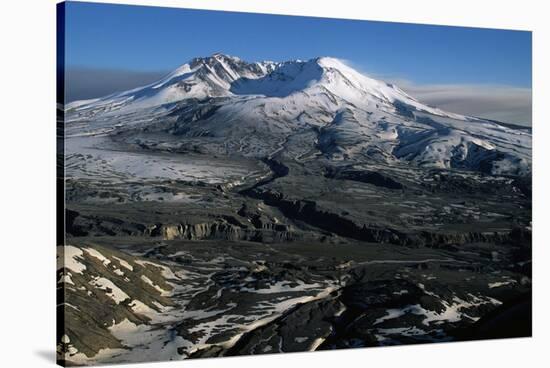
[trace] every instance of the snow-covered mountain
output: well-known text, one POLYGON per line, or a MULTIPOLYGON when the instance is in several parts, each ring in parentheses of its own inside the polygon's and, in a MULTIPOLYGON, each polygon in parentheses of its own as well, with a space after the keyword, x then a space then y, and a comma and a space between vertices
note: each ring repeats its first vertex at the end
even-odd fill
POLYGON ((103 112, 126 112, 163 105, 193 98, 201 99, 209 97, 232 97, 251 96, 284 98, 296 94, 309 98, 337 100, 353 104, 360 107, 369 107, 373 103, 391 104, 398 100, 426 111, 446 116, 459 117, 455 114, 451 114, 423 105, 394 85, 367 77, 349 67, 337 59, 326 57, 317 58, 307 61, 298 60, 278 63, 269 61, 248 63, 238 58, 215 53, 212 57, 193 59, 175 70, 159 81, 146 86, 96 99, 72 102, 67 105, 67 109, 82 112, 88 111, 103 112))
POLYGON ((390 164, 413 164, 423 167, 467 169, 495 174, 525 175, 531 171, 531 133, 524 129, 517 129, 486 120, 454 114, 423 104, 394 85, 365 76, 336 58, 323 57, 304 61, 270 62, 247 62, 235 57, 216 54, 209 57, 192 59, 159 81, 146 86, 96 99, 69 103, 65 108, 68 136, 110 134, 133 129, 139 131, 140 141, 147 140, 147 133, 164 134, 164 140, 154 144, 172 148, 185 140, 201 145, 207 151, 256 157, 272 157, 276 154, 285 154, 299 160, 322 159, 332 163, 363 163, 375 160, 390 164))

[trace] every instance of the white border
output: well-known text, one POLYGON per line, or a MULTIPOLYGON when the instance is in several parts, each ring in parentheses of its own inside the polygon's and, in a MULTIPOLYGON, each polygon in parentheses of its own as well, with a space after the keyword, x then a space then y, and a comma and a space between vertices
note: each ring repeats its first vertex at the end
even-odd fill
MULTIPOLYGON (((1 106, 0 132, 1 166, 1 240, 0 265, 2 294, 0 335, 2 339, 0 361, 1 367, 38 366, 52 366, 55 329, 54 263, 55 225, 55 0, 13 0, 2 2, 0 14, 1 106)), ((148 0, 120 1, 112 0, 107 2, 225 10, 438 24, 533 30, 534 54, 533 70, 534 108, 534 267, 535 309, 534 338, 387 348, 359 349, 334 352, 305 353, 184 361, 185 367, 267 367, 294 366, 331 367, 361 365, 380 367, 523 367, 534 367, 547 365, 550 327, 548 319, 550 268, 548 225, 550 204, 548 195, 550 147, 545 141, 550 139, 550 121, 548 114, 550 62, 548 48, 550 41, 548 14, 544 1, 470 0, 455 1, 429 0, 375 0, 371 1, 343 0, 334 1, 310 0, 148 0)), ((177 363, 146 363, 138 366, 175 367, 177 363)))

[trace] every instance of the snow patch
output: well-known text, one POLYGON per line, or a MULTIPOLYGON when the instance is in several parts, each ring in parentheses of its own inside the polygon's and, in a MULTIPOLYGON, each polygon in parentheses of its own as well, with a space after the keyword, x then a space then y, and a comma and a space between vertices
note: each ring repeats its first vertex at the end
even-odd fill
POLYGON ((124 267, 130 271, 133 271, 133 267, 126 261, 118 257, 114 256, 113 255, 113 259, 117 260, 120 264, 123 268, 124 267))
POLYGON ((99 289, 105 291, 105 294, 115 301, 116 305, 123 301, 130 298, 127 294, 118 287, 110 280, 103 277, 96 277, 90 281, 90 284, 97 287, 99 289))
POLYGON ((64 254, 64 264, 60 266, 64 267, 78 274, 82 274, 86 267, 81 261, 84 260, 83 253, 81 249, 71 245, 67 245, 63 246, 58 246, 58 253, 64 254))
POLYGON ((165 290, 153 283, 153 281, 146 276, 145 275, 141 275, 141 279, 146 283, 148 284, 157 290, 162 296, 166 296, 170 295, 170 291, 165 290))
POLYGON ((84 248, 84 252, 85 251, 93 257, 96 258, 102 262, 104 266, 108 266, 111 262, 111 261, 98 251, 92 248, 84 248))

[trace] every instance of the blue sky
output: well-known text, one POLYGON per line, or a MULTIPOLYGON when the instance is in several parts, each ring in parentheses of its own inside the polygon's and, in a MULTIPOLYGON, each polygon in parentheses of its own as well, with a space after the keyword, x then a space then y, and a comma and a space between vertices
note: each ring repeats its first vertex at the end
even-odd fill
POLYGON ((531 32, 457 27, 272 15, 74 2, 68 2, 66 10, 66 63, 69 86, 66 97, 69 101, 100 96, 153 82, 169 71, 197 56, 207 56, 219 51, 248 61, 306 59, 321 56, 330 56, 343 59, 359 70, 378 78, 398 83, 401 87, 422 101, 454 112, 490 118, 510 122, 531 125, 532 46, 531 32), (443 85, 447 92, 444 97, 438 93, 443 85))
POLYGON ((72 2, 68 3, 66 36, 67 48, 67 65, 137 70, 135 71, 170 70, 196 56, 204 56, 219 52, 237 56, 249 61, 265 60, 307 59, 318 56, 331 56, 345 59, 367 72, 404 78, 420 83, 486 83, 531 87, 531 33, 527 32, 361 21, 192 10, 72 2))

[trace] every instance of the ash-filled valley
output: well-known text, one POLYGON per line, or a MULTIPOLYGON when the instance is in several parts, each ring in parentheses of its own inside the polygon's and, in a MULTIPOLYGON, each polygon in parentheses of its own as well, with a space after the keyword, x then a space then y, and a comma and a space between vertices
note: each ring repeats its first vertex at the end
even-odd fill
POLYGON ((319 350, 526 336, 531 335, 531 129, 452 113, 422 103, 393 85, 365 76, 339 60, 325 57, 304 61, 250 63, 231 56, 216 54, 192 60, 152 85, 91 100, 73 102, 59 108, 60 153, 58 162, 65 199, 65 243, 58 246, 58 311, 61 321, 58 333, 58 358, 65 363, 79 365, 319 350))

